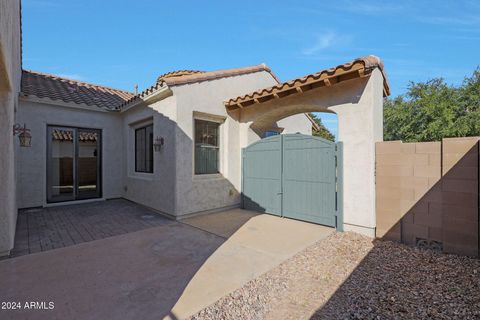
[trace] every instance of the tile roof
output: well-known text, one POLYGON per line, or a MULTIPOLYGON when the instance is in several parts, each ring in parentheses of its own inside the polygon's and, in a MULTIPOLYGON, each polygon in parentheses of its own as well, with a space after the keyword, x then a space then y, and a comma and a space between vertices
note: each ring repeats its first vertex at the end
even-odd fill
POLYGON ((259 65, 230 69, 207 72, 192 70, 182 70, 169 72, 157 77, 157 83, 120 104, 118 108, 122 108, 133 102, 142 98, 166 86, 174 86, 206 81, 246 74, 264 71, 268 72, 278 83, 280 82, 276 76, 269 67, 264 64, 259 65))
POLYGON ((134 94, 126 91, 87 83, 47 74, 24 70, 22 71, 21 90, 22 94, 28 96, 32 95, 41 98, 49 98, 53 100, 60 100, 66 102, 70 102, 103 108, 111 110, 117 110, 122 103, 132 98, 134 94))
MULTIPOLYGON (((166 77, 163 78, 159 77, 161 81, 169 86, 180 85, 211 80, 234 76, 263 71, 270 73, 275 80, 279 82, 278 78, 274 75, 270 68, 263 64, 259 64, 261 65, 250 66, 238 68, 222 70, 208 72, 194 71, 188 75, 187 70, 181 71, 179 72, 186 72, 180 76, 166 77)), ((166 74, 175 74, 176 72, 166 74)))
POLYGON ((258 90, 251 93, 236 97, 225 101, 225 106, 230 110, 241 108, 255 104, 265 102, 275 98, 281 98, 293 94, 299 93, 320 87, 333 85, 341 81, 368 76, 375 68, 379 68, 382 73, 384 80, 384 96, 388 96, 390 92, 389 86, 382 61, 377 56, 369 55, 371 56, 362 57, 329 69, 322 70, 316 73, 310 74, 300 78, 295 79, 267 88, 258 90))
POLYGON ((159 76, 157 79, 157 82, 160 82, 168 78, 180 77, 190 75, 205 73, 205 71, 191 70, 178 70, 176 71, 168 72, 159 76))
POLYGON ((122 103, 118 105, 118 109, 121 109, 134 102, 139 100, 144 97, 148 96, 148 95, 153 93, 162 88, 166 87, 164 81, 160 81, 151 86, 143 91, 122 102, 122 103))

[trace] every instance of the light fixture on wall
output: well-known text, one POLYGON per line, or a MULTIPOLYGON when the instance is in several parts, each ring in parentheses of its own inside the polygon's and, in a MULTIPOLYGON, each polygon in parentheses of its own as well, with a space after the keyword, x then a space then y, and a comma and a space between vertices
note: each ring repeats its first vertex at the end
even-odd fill
POLYGON ((15 124, 13 127, 13 136, 18 135, 21 147, 30 147, 31 145, 31 139, 32 137, 30 133, 30 129, 26 129, 26 125, 25 123, 23 127, 19 124, 15 124))
POLYGON ((155 140, 153 145, 154 149, 155 152, 159 152, 164 144, 164 139, 163 137, 159 137, 157 136, 155 140))

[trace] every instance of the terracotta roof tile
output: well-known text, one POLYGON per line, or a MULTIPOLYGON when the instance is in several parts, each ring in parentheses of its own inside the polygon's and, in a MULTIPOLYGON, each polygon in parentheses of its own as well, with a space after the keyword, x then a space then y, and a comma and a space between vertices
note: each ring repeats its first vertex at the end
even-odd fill
POLYGON ((270 73, 273 78, 278 82, 280 82, 274 73, 264 64, 252 66, 231 69, 208 72, 193 70, 182 70, 169 72, 162 75, 157 78, 157 83, 119 105, 119 108, 122 108, 133 102, 138 100, 166 86, 171 86, 188 84, 198 82, 220 79, 220 78, 229 77, 251 73, 263 71, 270 73))
POLYGON ((316 88, 322 86, 328 86, 345 80, 367 76, 376 68, 379 68, 382 73, 384 80, 384 96, 388 96, 390 92, 388 81, 384 71, 384 67, 382 62, 378 57, 370 55, 356 59, 350 62, 342 64, 332 68, 324 70, 295 79, 270 87, 258 90, 251 93, 233 98, 225 102, 226 106, 231 109, 240 108, 258 103, 262 103, 272 99, 298 93, 316 88))
POLYGON ((22 71, 21 92, 25 95, 32 95, 41 98, 49 98, 53 100, 60 100, 66 102, 70 102, 114 110, 118 109, 119 105, 132 98, 134 94, 126 91, 87 83, 60 77, 53 75, 24 70, 22 71))
POLYGON ((181 76, 173 77, 169 77, 162 79, 168 86, 180 85, 197 82, 212 80, 251 73, 263 71, 269 72, 276 81, 279 82, 277 77, 272 73, 271 69, 264 64, 258 65, 231 69, 206 72, 196 72, 192 74, 186 74, 181 76))
POLYGON ((165 85, 164 81, 160 81, 141 92, 136 95, 133 96, 127 100, 123 101, 122 103, 118 105, 118 109, 121 109, 125 107, 129 104, 141 99, 142 98, 158 90, 161 88, 165 87, 165 85))
POLYGON ((157 79, 157 82, 160 82, 168 78, 181 77, 189 75, 199 74, 201 73, 205 73, 205 71, 191 70, 175 70, 177 71, 168 72, 159 76, 157 79))

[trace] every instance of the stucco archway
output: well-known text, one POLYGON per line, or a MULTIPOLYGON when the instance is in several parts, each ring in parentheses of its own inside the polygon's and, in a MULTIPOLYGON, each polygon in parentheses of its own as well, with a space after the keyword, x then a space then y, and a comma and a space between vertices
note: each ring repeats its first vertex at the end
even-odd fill
POLYGON ((259 139, 258 132, 273 127, 277 121, 295 114, 310 112, 332 112, 338 115, 338 140, 343 142, 344 148, 344 230, 354 230, 371 236, 375 236, 375 143, 383 140, 383 98, 389 94, 389 89, 381 61, 377 57, 369 56, 339 66, 239 97, 231 99, 225 103, 230 115, 241 123, 240 142, 242 148, 259 139))

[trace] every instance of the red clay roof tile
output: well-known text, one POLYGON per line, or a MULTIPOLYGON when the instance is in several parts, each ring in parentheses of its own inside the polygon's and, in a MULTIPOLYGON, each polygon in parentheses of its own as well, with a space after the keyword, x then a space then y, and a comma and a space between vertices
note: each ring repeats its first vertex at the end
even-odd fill
POLYGON ((191 70, 175 70, 177 71, 168 72, 159 76, 157 79, 157 82, 160 82, 168 78, 181 77, 189 75, 204 73, 205 73, 205 71, 191 70))
POLYGON ((221 78, 234 76, 257 72, 264 71, 268 72, 278 82, 280 82, 274 73, 264 64, 253 66, 207 72, 192 70, 183 70, 168 72, 158 77, 156 84, 148 88, 142 92, 134 96, 120 105, 119 108, 122 108, 131 103, 165 86, 171 86, 188 84, 198 82, 220 79, 221 78))
POLYGON ((32 95, 41 98, 49 98, 53 100, 60 100, 66 102, 70 102, 114 110, 118 109, 119 105, 133 97, 134 94, 126 91, 92 84, 60 77, 53 75, 24 70, 22 71, 21 92, 25 95, 32 95))
POLYGON ((388 96, 390 92, 388 81, 384 71, 384 67, 382 62, 378 57, 370 55, 371 56, 362 57, 340 65, 298 78, 270 87, 258 90, 251 93, 236 97, 225 101, 225 106, 231 109, 241 108, 247 106, 268 101, 272 99, 312 89, 322 85, 327 85, 344 80, 350 79, 352 74, 356 77, 369 75, 374 68, 379 68, 382 73, 384 80, 384 96, 388 96))
POLYGON ((180 76, 173 77, 169 77, 162 79, 168 86, 180 85, 197 82, 219 79, 221 78, 234 76, 263 71, 270 73, 275 80, 279 82, 278 78, 274 75, 270 68, 263 64, 254 66, 250 66, 238 68, 222 70, 207 72, 196 72, 191 74, 187 74, 180 76))

